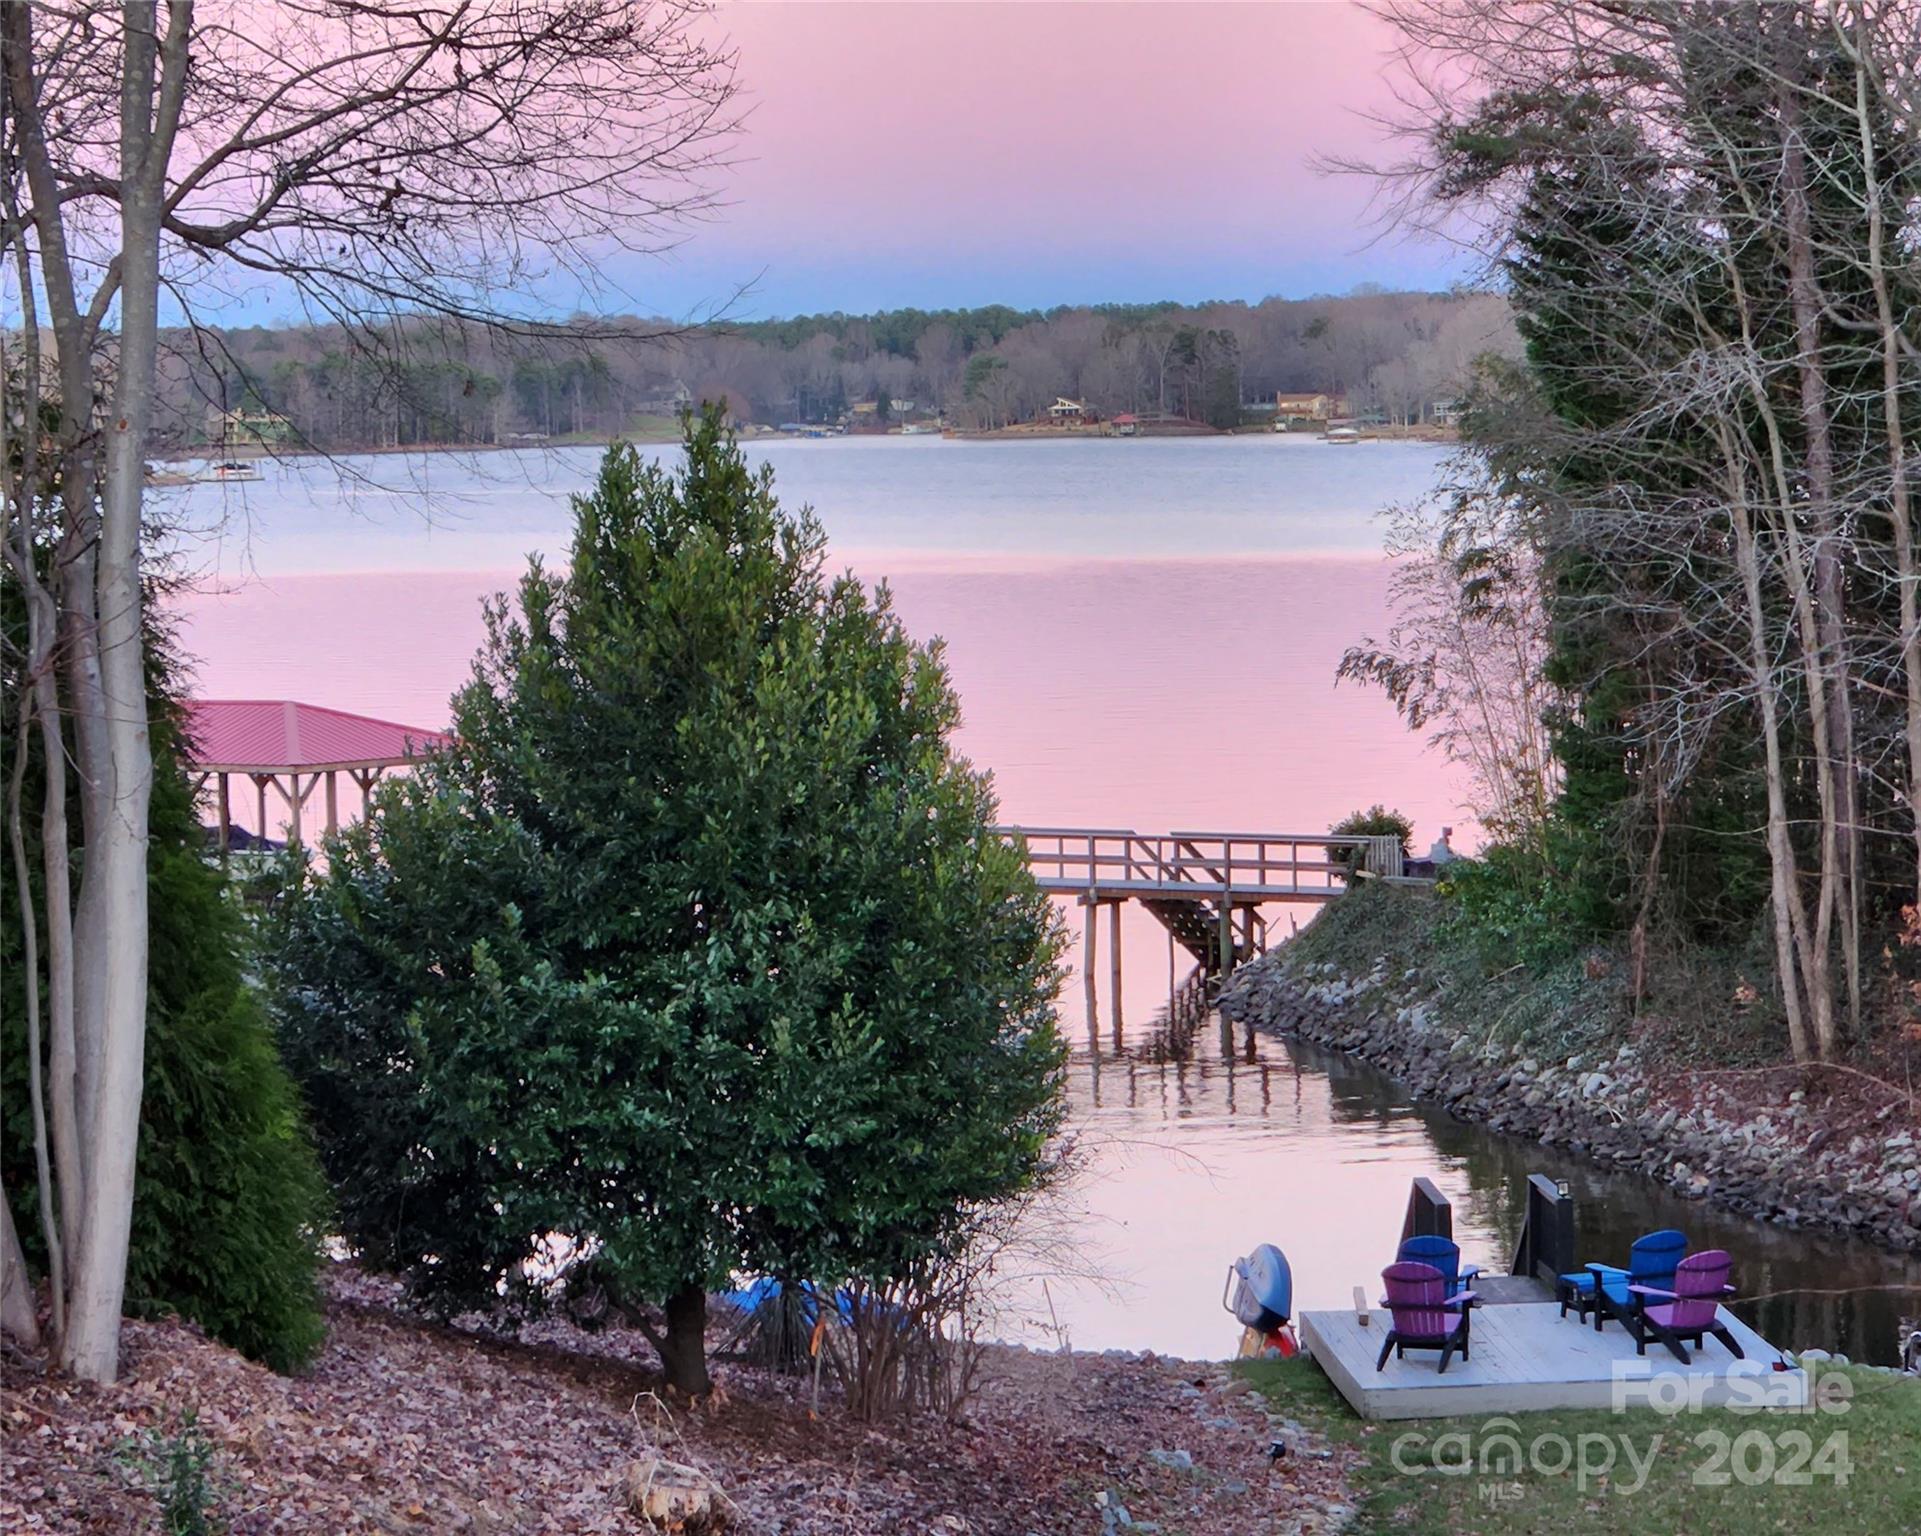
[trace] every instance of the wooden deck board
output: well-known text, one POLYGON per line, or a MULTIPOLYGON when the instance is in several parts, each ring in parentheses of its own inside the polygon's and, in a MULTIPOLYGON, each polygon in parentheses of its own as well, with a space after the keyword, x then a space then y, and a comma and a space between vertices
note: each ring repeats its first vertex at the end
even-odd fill
POLYGON ((1528 1276, 1491 1274, 1483 1273, 1474 1278, 1472 1285, 1481 1306, 1532 1303, 1552 1300, 1554 1295, 1544 1282, 1528 1276))
POLYGON ((1356 1411, 1368 1418, 1393 1419, 1506 1413, 1553 1408, 1606 1408, 1648 1403, 1655 1393, 1685 1393, 1705 1407, 1760 1399, 1779 1407, 1799 1406, 1806 1401, 1806 1376, 1799 1371, 1774 1372, 1778 1350, 1724 1309, 1721 1315, 1747 1356, 1736 1361, 1717 1340, 1691 1350, 1692 1364, 1683 1367, 1661 1346, 1651 1342, 1646 1357, 1637 1357, 1633 1339, 1618 1323, 1609 1322, 1599 1334, 1550 1302, 1520 1302, 1475 1309, 1470 1360, 1451 1359, 1445 1376, 1437 1373, 1438 1352, 1410 1352, 1405 1360, 1391 1358, 1378 1374, 1374 1366, 1390 1321, 1384 1309, 1371 1309, 1371 1327, 1361 1328, 1352 1309, 1306 1312, 1296 1318, 1302 1341, 1356 1411))

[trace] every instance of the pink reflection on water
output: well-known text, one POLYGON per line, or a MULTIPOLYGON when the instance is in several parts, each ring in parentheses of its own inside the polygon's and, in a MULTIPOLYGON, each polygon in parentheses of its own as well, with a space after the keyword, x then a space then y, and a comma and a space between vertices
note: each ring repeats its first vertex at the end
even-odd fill
MULTIPOLYGON (((964 711, 959 748, 994 775, 1007 819, 1037 823, 1318 831, 1351 809, 1383 801, 1413 816, 1421 844, 1457 812, 1455 774, 1409 736, 1379 695, 1333 685, 1333 671, 1345 646, 1384 625, 1385 568, 1380 561, 1329 557, 1304 560, 1042 562, 933 568, 914 561, 856 565, 863 577, 889 576, 899 611, 917 637, 942 636, 964 711)), ((279 576, 228 592, 189 594, 179 601, 182 646, 195 663, 195 691, 207 697, 289 697, 430 728, 446 724, 448 696, 465 680, 482 637, 481 599, 513 585, 518 572, 279 576)))
MULTIPOLYGON (((958 560, 866 552, 851 559, 864 578, 889 577, 899 612, 917 637, 941 636, 965 713, 958 746, 996 779, 1006 820, 1034 824, 1311 832, 1378 800, 1410 814, 1422 849, 1443 822, 1460 822, 1458 774, 1408 735, 1382 697, 1333 684, 1344 647, 1385 627, 1386 566, 1378 559, 1335 557, 1173 561, 958 560)), ((1093 1162, 1080 1197, 1089 1259, 1119 1282, 1112 1293, 1056 1283, 1029 1307, 1083 1347, 1144 1346, 1196 1356, 1229 1352, 1235 1329, 1214 1307, 1225 1263, 1256 1243, 1314 1234, 1315 1255, 1296 1269, 1298 1306, 1342 1305, 1354 1283, 1370 1283, 1396 1231, 1410 1176, 1438 1173, 1464 1195, 1417 1121, 1396 1114, 1344 1130, 1325 1075, 1300 1072, 1279 1042, 1223 1034, 1212 1018, 1172 1050, 1154 1018, 1191 964, 1144 909, 1124 910, 1118 1048, 1106 917, 1097 935, 1098 1020, 1084 1020, 1080 979, 1070 977, 1062 1007, 1075 1048, 1069 1083, 1093 1162)), ((446 724, 448 695, 465 680, 483 634, 481 599, 514 584, 516 571, 290 577, 180 599, 181 645, 197 661, 196 690, 207 697, 291 697, 429 728, 446 724)), ((1461 1221, 1470 1260, 1494 1261, 1487 1230, 1461 1221)), ((241 794, 235 819, 253 827, 253 797, 241 794)), ((1289 931, 1289 911, 1270 911, 1276 937, 1289 931)), ((1062 907, 1079 944, 1082 913, 1062 907)))

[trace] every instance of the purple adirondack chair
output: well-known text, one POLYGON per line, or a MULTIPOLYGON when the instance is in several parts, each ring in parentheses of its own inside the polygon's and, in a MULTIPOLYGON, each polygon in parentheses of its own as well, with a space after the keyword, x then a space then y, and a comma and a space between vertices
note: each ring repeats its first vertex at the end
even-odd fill
POLYGON ((1414 1261, 1400 1261, 1389 1266, 1381 1273, 1387 1293, 1381 1302, 1392 1314, 1392 1324, 1377 1362, 1377 1372, 1383 1370, 1391 1352, 1404 1360, 1406 1349, 1438 1349, 1441 1356, 1437 1373, 1444 1373, 1452 1353, 1458 1348, 1463 1361, 1469 1358, 1471 1308, 1478 1295, 1470 1290, 1450 1295, 1447 1279, 1435 1265, 1414 1261))
POLYGON ((1691 1359, 1684 1345, 1689 1341, 1701 1348, 1705 1334, 1718 1338, 1736 1358, 1744 1358, 1743 1351, 1719 1315, 1719 1302, 1736 1291, 1728 1282, 1732 1258, 1725 1250, 1708 1250, 1688 1256, 1676 1267, 1673 1289, 1637 1284, 1629 1288, 1640 1295, 1643 1304, 1638 1314, 1637 1353, 1644 1355, 1650 1335, 1660 1341, 1685 1365, 1691 1359))

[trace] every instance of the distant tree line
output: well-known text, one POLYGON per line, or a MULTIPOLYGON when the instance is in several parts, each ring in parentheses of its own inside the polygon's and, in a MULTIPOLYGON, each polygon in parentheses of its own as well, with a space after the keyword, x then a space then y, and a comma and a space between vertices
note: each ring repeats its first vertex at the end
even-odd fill
POLYGON ((1278 392, 1327 392, 1398 423, 1420 421, 1460 391, 1473 358, 1517 349, 1506 299, 1487 293, 1398 293, 1366 289, 1345 296, 1243 303, 1065 306, 1043 311, 1006 308, 819 315, 676 331, 659 325, 564 324, 523 336, 446 319, 394 321, 378 333, 379 346, 340 327, 244 328, 180 338, 161 364, 158 441, 184 447, 220 440, 239 414, 284 418, 285 440, 327 450, 450 443, 497 444, 529 436, 611 438, 701 399, 720 403, 740 423, 832 422, 858 402, 887 401, 886 419, 940 416, 963 426, 995 426, 1032 417, 1063 395, 1103 413, 1165 414, 1229 428, 1278 392))

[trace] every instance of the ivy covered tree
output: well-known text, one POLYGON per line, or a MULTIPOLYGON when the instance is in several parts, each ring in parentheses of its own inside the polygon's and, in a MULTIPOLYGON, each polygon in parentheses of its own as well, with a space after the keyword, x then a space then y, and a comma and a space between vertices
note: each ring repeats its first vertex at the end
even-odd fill
POLYGON ((568 573, 531 566, 513 603, 497 600, 472 680, 455 698, 455 745, 377 802, 280 901, 275 949, 285 1046, 308 1093, 349 1239, 443 1307, 591 1289, 630 1314, 656 1344, 673 1388, 705 1392, 705 1297, 742 1271, 835 1282, 884 1278, 940 1255, 976 1210, 1044 1179, 1061 1113, 1056 920, 1017 857, 995 837, 991 785, 951 749, 958 708, 937 648, 911 642, 882 591, 823 574, 824 535, 810 511, 786 512, 711 410, 687 427, 685 463, 672 473, 616 446, 582 498, 568 573))

